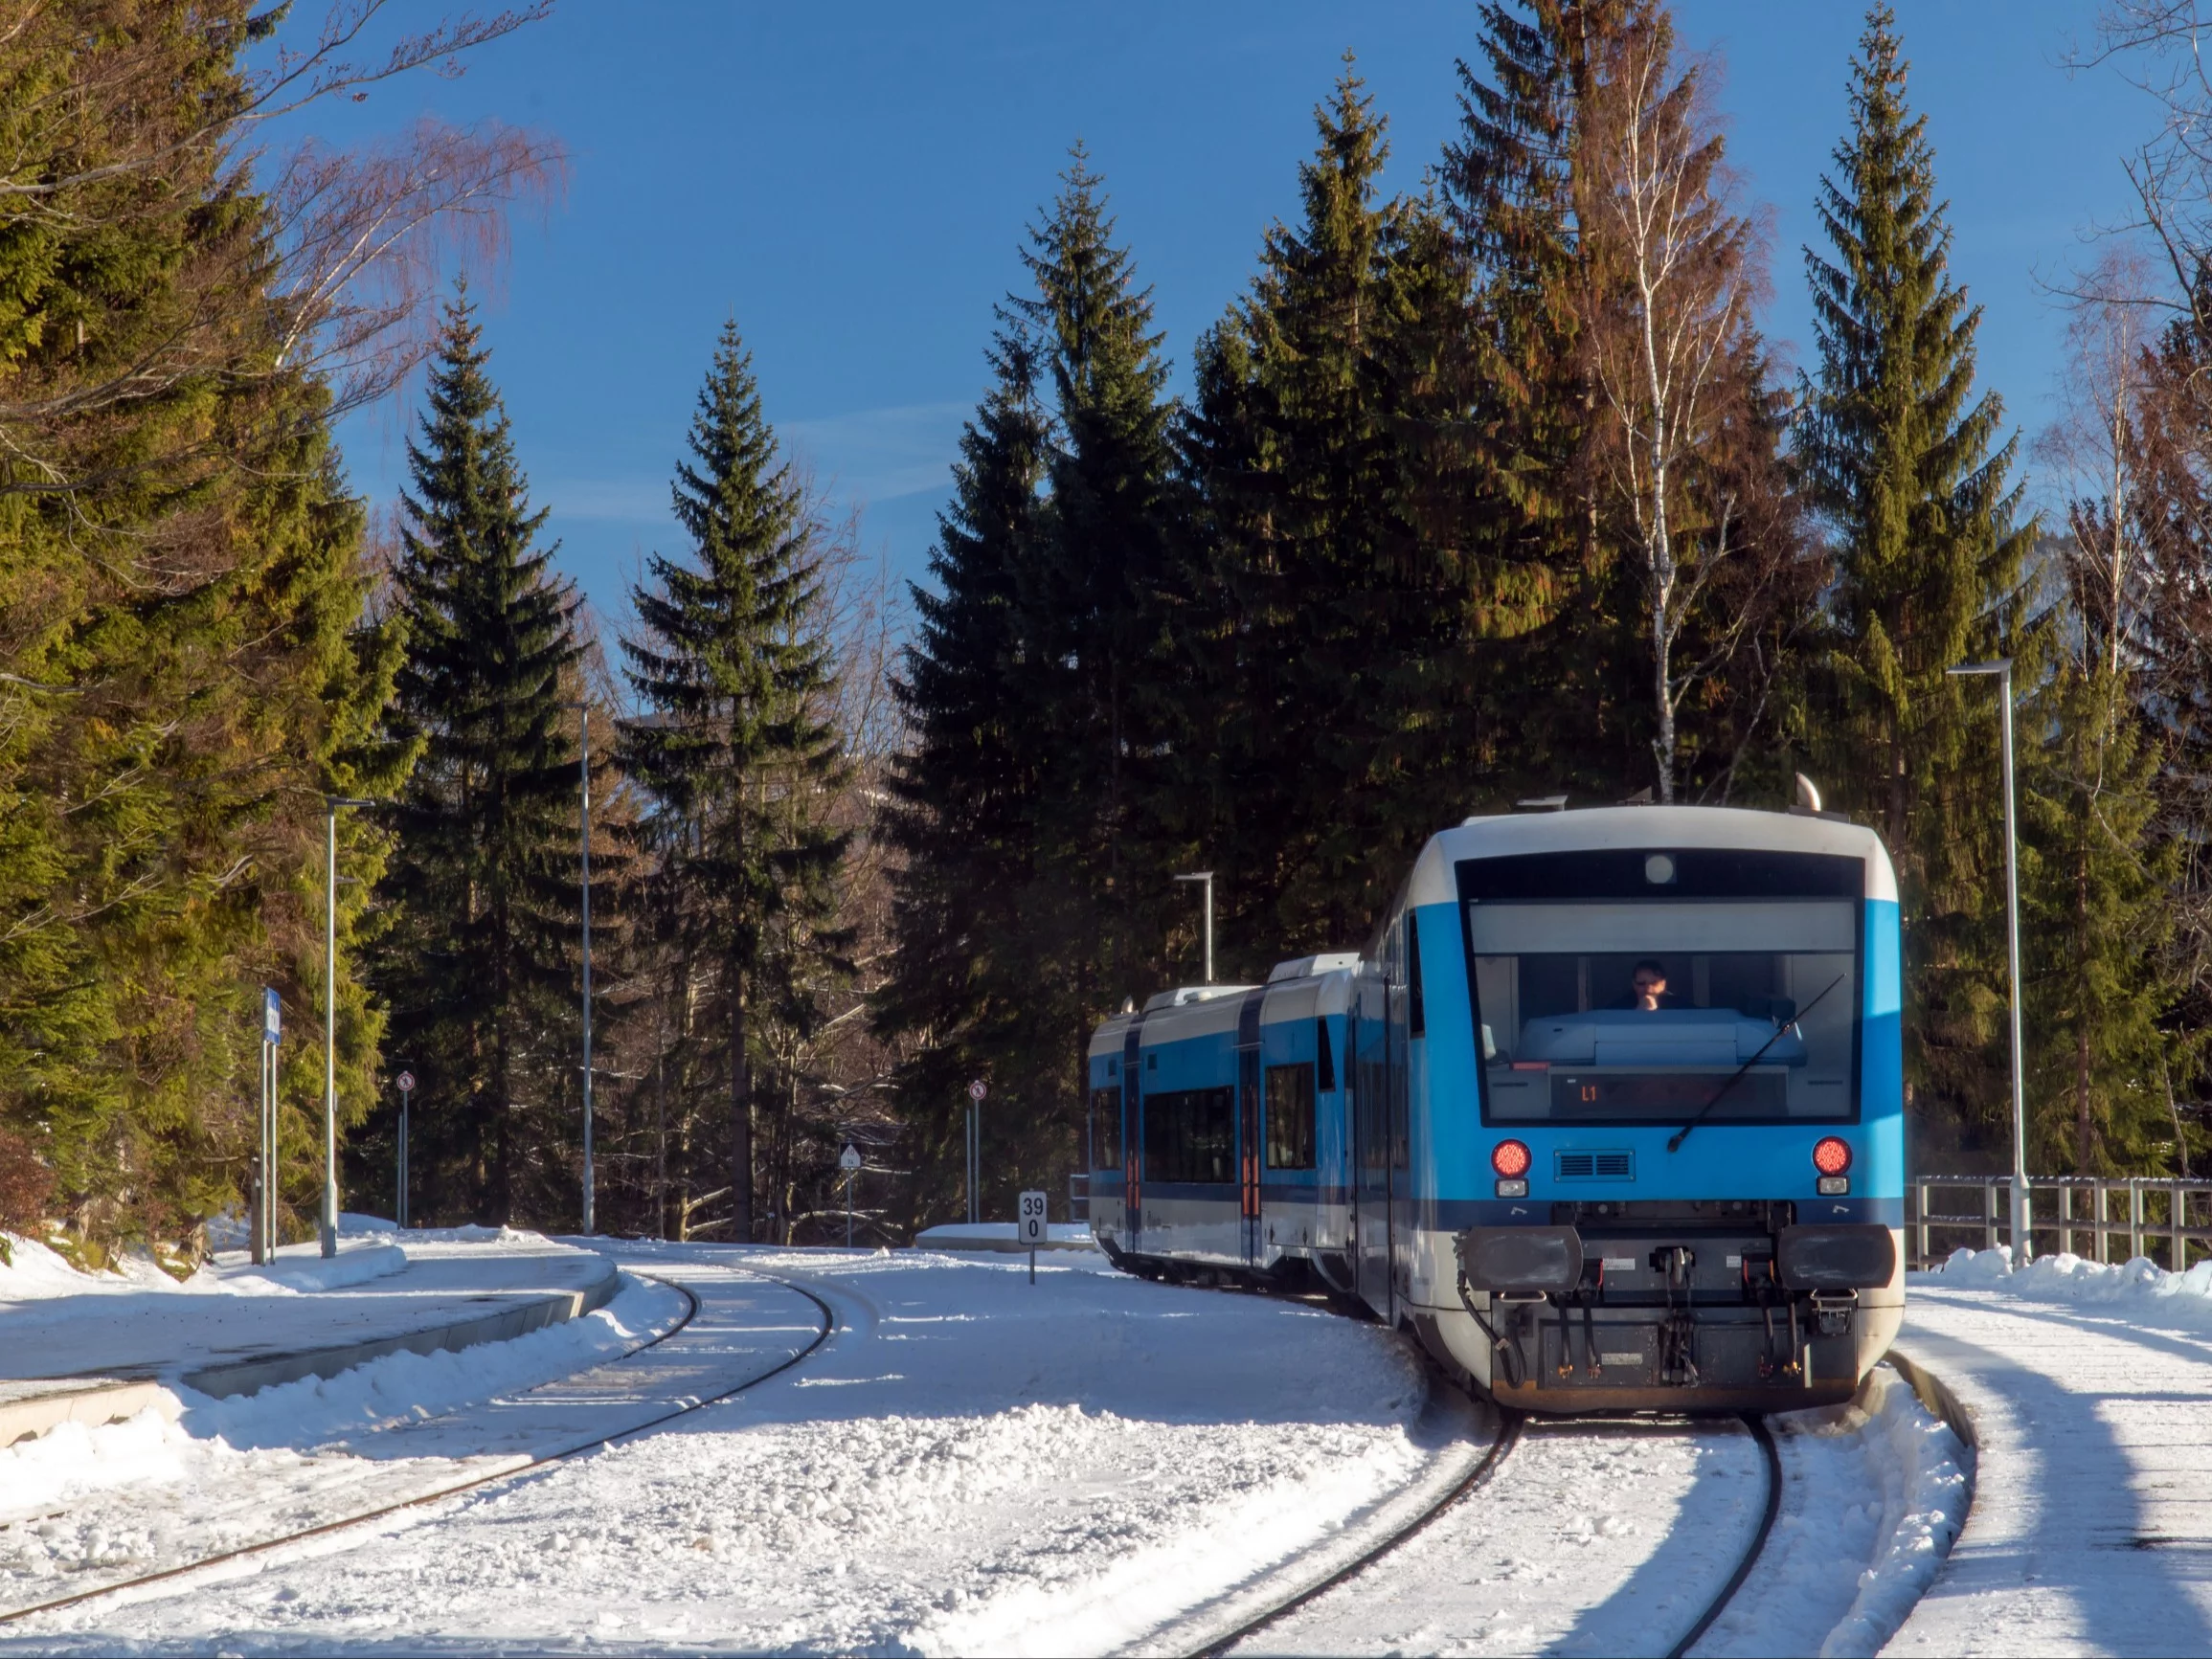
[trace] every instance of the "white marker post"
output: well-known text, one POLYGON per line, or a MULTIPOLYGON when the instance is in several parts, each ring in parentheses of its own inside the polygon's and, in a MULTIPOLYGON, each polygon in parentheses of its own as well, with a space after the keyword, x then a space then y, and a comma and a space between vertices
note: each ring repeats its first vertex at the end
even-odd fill
POLYGON ((264 1020, 261 1044, 261 1074, 260 1183, 252 1228, 253 1259, 258 1266, 275 1260, 277 1245, 276 1215, 279 1156, 278 1121, 279 1072, 277 1059, 282 1034, 282 1004, 276 989, 263 988, 264 1020))
POLYGON ((967 1090, 971 1105, 968 1110, 967 1160, 967 1222, 972 1225, 980 1222, 980 1109, 988 1092, 986 1083, 979 1079, 971 1082, 967 1090))
POLYGON ((856 1177, 863 1164, 863 1157, 855 1146, 848 1142, 844 1147, 838 1161, 846 1179, 847 1218, 846 1247, 851 1248, 853 1242, 853 1200, 856 1177))
POLYGON ((1036 1250, 1048 1238, 1048 1197, 1044 1191, 1025 1191, 1019 1195, 1018 1239, 1029 1246, 1029 1283, 1035 1285, 1036 1250))

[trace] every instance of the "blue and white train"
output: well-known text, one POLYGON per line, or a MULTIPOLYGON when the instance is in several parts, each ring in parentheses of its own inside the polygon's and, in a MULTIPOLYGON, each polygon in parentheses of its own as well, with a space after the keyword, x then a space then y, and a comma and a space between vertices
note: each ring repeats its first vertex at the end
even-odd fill
POLYGON ((1115 1263, 1146 1276, 1326 1289, 1413 1333, 1441 1364, 1503 1403, 1543 1412, 1788 1409, 1846 1400, 1891 1341, 1903 1314, 1903 1161, 1900 921, 1893 868, 1872 832, 1817 813, 1637 806, 1476 818, 1430 840, 1366 952, 1285 961, 1259 986, 1200 986, 1164 993, 1097 1027, 1089 1050, 1092 1227, 1115 1263))

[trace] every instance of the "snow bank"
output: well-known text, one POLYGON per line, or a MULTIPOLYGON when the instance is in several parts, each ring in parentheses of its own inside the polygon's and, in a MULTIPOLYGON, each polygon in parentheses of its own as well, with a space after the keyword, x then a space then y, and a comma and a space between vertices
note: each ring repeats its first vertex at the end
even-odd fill
POLYGON ((2212 1260, 2175 1274, 2139 1256, 2120 1265, 2100 1264, 2067 1253, 2037 1258, 2016 1269, 2009 1246, 1992 1250, 1957 1249, 1936 1272, 1913 1277, 1933 1287, 1996 1290, 2027 1300, 2069 1304, 2117 1314, 2122 1317, 2153 1316, 2161 1323, 2212 1332, 2212 1260))
MULTIPOLYGON (((1017 1224, 1013 1222, 945 1223, 921 1230, 914 1238, 914 1247, 957 1250, 970 1244, 1019 1245, 1017 1224)), ((1095 1236, 1088 1222, 1050 1222, 1047 1235, 1052 1244, 1095 1246, 1095 1236)))
POLYGON ((375 1238, 341 1238, 338 1255, 326 1261, 315 1243, 285 1246, 272 1264, 257 1267, 242 1259, 203 1266, 182 1282, 161 1268, 143 1250, 120 1254, 111 1268, 95 1273, 79 1268, 41 1242, 10 1236, 11 1262, 0 1267, 0 1303, 51 1301, 73 1296, 146 1293, 286 1295, 343 1288, 398 1272, 408 1265, 403 1247, 375 1238))
POLYGON ((334 1289, 368 1282, 401 1271, 409 1265, 405 1250, 396 1244, 347 1241, 337 1255, 325 1260, 316 1244, 289 1246, 269 1264, 215 1272, 216 1288, 235 1293, 252 1293, 264 1286, 267 1292, 299 1294, 334 1289))
POLYGON ((630 1281, 605 1309, 511 1340, 425 1356, 406 1353, 386 1356, 328 1379, 310 1378, 244 1397, 216 1400, 179 1385, 169 1391, 180 1409, 175 1424, 153 1406, 124 1423, 97 1426, 71 1423, 0 1451, 0 1577, 39 1571, 31 1560, 103 1564, 101 1547, 66 1517, 48 1515, 23 1536, 10 1524, 94 1492, 127 1486, 215 1486, 246 1468, 266 1471, 276 1448, 305 1456, 321 1450, 347 1451, 363 1436, 395 1424, 423 1422, 465 1405, 531 1388, 621 1355, 672 1325, 686 1304, 678 1291, 647 1281, 630 1281))
POLYGON ((1969 1500, 1966 1450, 1950 1427, 1928 1413, 1904 1379, 1885 1367, 1876 1368, 1854 1404, 1837 1410, 1778 1417, 1786 1485, 1783 1504, 1752 1581, 1757 1593, 1742 1596, 1698 1648, 1703 1654, 1814 1653, 1838 1659, 1878 1653, 1925 1593, 1963 1527, 1969 1500))
POLYGON ((175 1391, 184 1407, 178 1425, 187 1435, 237 1447, 312 1446, 408 1421, 424 1421, 464 1404, 526 1389, 626 1353, 652 1334, 670 1328, 686 1305, 680 1291, 649 1281, 628 1280, 608 1306, 585 1317, 552 1325, 517 1338, 423 1355, 402 1352, 364 1363, 329 1379, 308 1378, 244 1396, 216 1399, 181 1386, 175 1391))
POLYGON ((450 1228, 399 1230, 378 1217, 343 1215, 337 1256, 326 1260, 314 1241, 282 1246, 272 1264, 254 1266, 244 1250, 222 1250, 182 1282, 160 1267, 144 1249, 121 1253, 105 1271, 85 1271, 38 1240, 6 1234, 11 1261, 0 1265, 0 1305, 74 1297, 154 1292, 194 1294, 289 1295, 343 1289, 395 1274, 409 1266, 408 1249, 436 1244, 464 1244, 543 1251, 549 1243, 541 1234, 509 1228, 470 1225, 450 1228))

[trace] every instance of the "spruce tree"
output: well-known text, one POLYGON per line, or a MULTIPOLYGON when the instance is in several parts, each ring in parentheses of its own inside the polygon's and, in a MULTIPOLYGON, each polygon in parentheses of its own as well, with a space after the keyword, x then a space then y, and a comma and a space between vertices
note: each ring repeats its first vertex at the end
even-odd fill
POLYGON ((1329 102, 1315 111, 1320 145, 1299 169, 1301 222, 1269 230, 1252 292, 1202 344, 1198 401, 1185 426, 1192 467, 1205 491, 1224 619, 1210 636, 1216 660, 1208 702, 1220 712, 1220 840, 1208 861, 1225 866, 1236 931, 1253 942, 1248 970, 1264 973, 1270 954, 1340 946, 1363 936, 1408 858, 1464 796, 1462 691, 1467 687, 1459 603, 1433 544, 1409 520, 1416 450, 1406 441, 1408 326, 1424 278, 1449 292, 1451 258, 1418 203, 1377 198, 1388 128, 1347 63, 1329 102))
POLYGON ((1907 922, 1907 1068, 1924 1105, 1979 1116, 2003 1098, 2002 1059, 1995 1041, 2003 1005, 2001 915, 1993 707, 1985 685, 1946 679, 1950 666, 2009 649, 2022 655, 2021 680, 2032 683, 2013 599, 2034 526, 2016 521, 2020 491, 2008 482, 2016 442, 2000 438, 2001 405, 1995 393, 1975 394, 1975 338, 1981 314, 1948 276, 1949 235, 1923 118, 1910 115, 1893 12, 1881 4, 1871 9, 1851 73, 1851 125, 1818 202, 1834 261, 1807 252, 1818 356, 1797 449, 1806 491, 1830 528, 1836 574, 1831 594, 1830 706, 1816 716, 1817 757, 1836 801, 1881 830, 1898 864, 1907 922))
POLYGON ((399 845, 383 891, 395 918, 381 947, 378 981, 393 1009, 387 1052, 409 1063, 419 1080, 413 1151, 425 1215, 504 1223, 512 1219, 566 1219, 575 1201, 564 1150, 575 1138, 573 1091, 579 803, 574 696, 580 647, 574 626, 578 600, 548 570, 553 548, 535 543, 547 513, 530 509, 503 403, 487 372, 488 355, 464 291, 446 308, 418 437, 411 438, 397 588, 409 656, 397 681, 393 729, 420 744, 420 758, 392 817, 399 845))
POLYGON ((875 1010, 880 1029, 919 1040, 898 1081, 904 1114, 921 1142, 916 1194, 950 1194, 963 1177, 965 1085, 976 1076, 997 1079, 999 1095, 1022 1103, 1051 1087, 1067 1034, 1053 960, 1039 916, 1052 914, 1040 876, 1045 662, 1033 606, 1048 433, 1034 346, 1017 323, 1005 325, 989 353, 994 384, 962 434, 951 506, 942 515, 928 570, 935 586, 911 585, 916 626, 894 688, 913 736, 889 779, 893 801, 886 832, 899 855, 892 913, 896 950, 875 1010))
MULTIPOLYGON (((0 1187, 39 1187, 89 1250, 126 1237, 175 1241, 239 1199, 255 1143, 260 986, 277 986, 296 1020, 322 1008, 325 793, 385 794, 406 761, 375 729, 394 663, 395 631, 366 620, 361 515, 330 442, 330 391, 275 348, 295 317, 270 252, 283 240, 247 156, 217 136, 252 100, 243 55, 260 35, 243 0, 102 15, 64 6, 20 17, 0 61, 0 119, 11 134, 12 179, 38 183, 0 210, 0 666, 10 677, 0 690, 0 1187)), ((378 1015, 352 975, 365 889, 340 888, 339 1081, 342 1128, 372 1098, 378 1015)), ((321 1055, 308 1085, 302 1043, 287 1047, 285 1146, 305 1177, 309 1099, 320 1172, 321 1055)), ((386 839, 373 823, 348 823, 340 854, 350 875, 373 875, 386 839)))
POLYGON ((1048 722, 1040 835, 1066 904, 1059 918, 1062 946, 1085 1002, 1112 998, 1158 974, 1158 920, 1166 900, 1164 865, 1177 856, 1161 844, 1159 751, 1186 713, 1176 697, 1179 676, 1162 626, 1162 598, 1183 585, 1174 529, 1179 516, 1167 376, 1148 289, 1138 287, 1132 255, 1117 243, 1101 181, 1077 145, 1050 215, 1022 256, 1037 291, 1009 303, 1037 338, 1054 412, 1040 553, 1030 572, 1048 722))
POLYGON ((840 739, 828 708, 835 674, 822 583, 822 553, 801 484, 779 453, 734 322, 723 328, 672 490, 675 516, 692 544, 687 557, 650 556, 646 583, 632 593, 640 628, 622 640, 627 678, 644 711, 621 727, 623 768, 651 795, 650 837, 658 858, 652 909, 685 956, 708 968, 720 1013, 718 1053, 728 1112, 722 1173, 732 1198, 728 1236, 748 1243, 756 1234, 755 1115, 760 1008, 801 995, 807 959, 835 961, 843 941, 832 928, 832 883, 849 837, 828 821, 828 797, 845 772, 840 739))
POLYGON ((1476 61, 1458 63, 1461 117, 1440 168, 1442 205, 1467 285, 1457 327, 1440 336, 1436 368, 1451 416, 1433 425, 1424 475, 1433 482, 1426 517, 1466 568, 1469 627, 1479 643, 1478 726, 1465 755, 1472 806, 1500 807, 1522 796, 1556 793, 1617 799, 1626 777, 1645 769, 1635 713, 1648 699, 1636 672, 1633 577, 1601 509, 1596 469, 1587 464, 1597 394, 1584 364, 1583 313, 1590 289, 1577 158, 1580 101, 1588 95, 1593 34, 1619 26, 1619 9, 1561 4, 1559 0, 1486 0, 1476 61))
POLYGON ((2032 1167, 2066 1167, 2081 1176, 2175 1174, 2181 1165, 2162 1153, 2178 1139, 2170 1091, 2194 1080, 2198 1042, 2160 1028, 2182 990, 2170 954, 2180 848, 2158 832, 2157 749, 2133 699, 2133 676, 2091 652, 2060 660, 2033 701, 2033 727, 2046 733, 2024 778, 2022 886, 2032 1167))
MULTIPOLYGON (((1076 1162, 1085 1090, 1081 1052, 1095 1020, 1182 966, 1166 951, 1172 917, 1195 945, 1187 896, 1169 880, 1198 845, 1188 779, 1205 775, 1207 730, 1186 638, 1170 618, 1188 609, 1203 578, 1183 530, 1190 504, 1176 470, 1165 365, 1129 251, 1117 244, 1099 179, 1077 146, 1058 194, 1023 257, 1034 289, 1007 300, 994 359, 995 383, 964 439, 955 509, 944 518, 932 569, 943 594, 915 593, 923 627, 904 668, 900 696, 916 727, 914 756, 901 767, 892 829, 908 858, 897 878, 902 958, 878 1008, 881 1027, 919 1045, 902 1079, 903 1111, 923 1130, 927 1158, 940 1169, 958 1157, 960 1068, 981 1068, 992 1086, 983 1127, 995 1183, 1053 1184, 1076 1162)), ((947 1202, 946 1184, 916 1192, 917 1205, 947 1202)))

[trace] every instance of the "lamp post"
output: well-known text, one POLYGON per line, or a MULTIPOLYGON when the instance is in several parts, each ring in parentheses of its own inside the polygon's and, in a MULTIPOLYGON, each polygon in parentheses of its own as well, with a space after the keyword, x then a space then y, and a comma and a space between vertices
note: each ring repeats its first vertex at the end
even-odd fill
POLYGON ((2012 661, 2008 658, 1954 666, 1947 671, 1952 677, 1998 676, 2001 698, 2001 767, 2006 844, 2006 905, 2013 1142, 2013 1170, 2010 1187, 2010 1226, 2015 1262, 2024 1262, 2032 1258, 2032 1212, 2025 1162, 2024 1056, 2020 997, 2021 975, 2020 946, 2013 720, 2012 661))
POLYGON ((1173 876, 1176 883, 1196 883, 1203 885, 1203 982, 1210 986, 1214 977, 1213 950, 1213 871, 1206 871, 1173 876))
POLYGON ((337 884, 335 854, 335 828, 339 809, 370 807, 381 804, 373 799, 327 796, 327 847, 326 1080, 326 1172, 320 1229, 321 1255, 326 1259, 336 1256, 339 1203, 335 1161, 336 1086, 335 1081, 335 890, 337 884))
POLYGON ((590 850, 591 818, 589 729, 589 704, 579 701, 566 706, 579 712, 580 752, 580 820, 579 842, 581 920, 581 1000, 583 1155, 581 1208, 582 1232, 588 1236, 596 1232, 594 1132, 590 850))
POLYGON ((411 1070, 401 1069, 395 1083, 400 1094, 395 1174, 395 1223, 401 1230, 410 1226, 408 1195, 410 1186, 409 1151, 411 1098, 416 1081, 411 1070))

